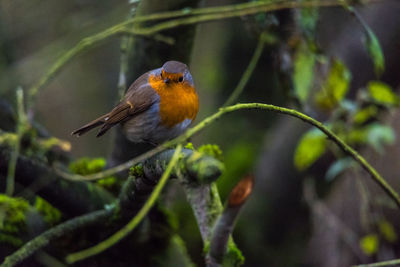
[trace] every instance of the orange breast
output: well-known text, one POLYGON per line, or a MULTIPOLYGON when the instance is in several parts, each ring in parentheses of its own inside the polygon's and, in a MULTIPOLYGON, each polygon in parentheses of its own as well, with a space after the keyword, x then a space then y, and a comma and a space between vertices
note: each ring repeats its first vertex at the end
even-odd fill
POLYGON ((161 123, 167 127, 172 127, 182 122, 186 119, 194 120, 197 114, 199 107, 198 95, 193 87, 189 84, 185 82, 172 82, 168 84, 164 83, 164 81, 158 77, 154 75, 150 75, 149 82, 153 89, 159 94, 160 98, 160 111, 161 123))

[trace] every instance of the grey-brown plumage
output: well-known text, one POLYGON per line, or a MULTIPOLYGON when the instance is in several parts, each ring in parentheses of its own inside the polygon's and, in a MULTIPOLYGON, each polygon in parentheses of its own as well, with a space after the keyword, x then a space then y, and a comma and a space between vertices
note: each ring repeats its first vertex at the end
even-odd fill
POLYGON ((122 123, 132 117, 148 109, 154 102, 157 98, 156 92, 154 91, 148 83, 149 71, 138 78, 129 88, 122 101, 112 110, 108 113, 92 121, 78 129, 72 132, 72 135, 80 136, 93 129, 97 127, 102 126, 96 136, 99 137, 106 133, 109 129, 119 123, 122 123))

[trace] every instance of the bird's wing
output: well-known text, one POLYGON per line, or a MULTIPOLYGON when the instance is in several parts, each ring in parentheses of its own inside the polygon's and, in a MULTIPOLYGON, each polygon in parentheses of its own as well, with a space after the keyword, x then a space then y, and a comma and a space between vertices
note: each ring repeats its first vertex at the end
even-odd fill
POLYGON ((110 112, 103 119, 104 123, 98 133, 97 137, 101 136, 109 129, 118 123, 123 122, 136 115, 145 111, 159 99, 159 97, 155 90, 147 82, 147 73, 140 77, 131 85, 122 101, 110 112), (144 75, 146 80, 139 81, 144 75))

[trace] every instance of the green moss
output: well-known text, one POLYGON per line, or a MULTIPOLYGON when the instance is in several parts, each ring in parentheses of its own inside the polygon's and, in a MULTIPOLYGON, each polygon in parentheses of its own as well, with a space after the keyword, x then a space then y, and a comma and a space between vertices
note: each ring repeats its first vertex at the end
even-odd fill
POLYGON ((25 200, 21 198, 13 198, 3 194, 0 194, 0 231, 4 233, 17 233, 25 229, 26 225, 26 214, 25 214, 29 207, 29 203, 25 200))
POLYGON ((230 239, 228 242, 227 253, 224 258, 223 262, 223 266, 229 267, 232 266, 240 266, 244 264, 245 259, 241 252, 231 238, 230 239))
POLYGON ((209 252, 210 248, 210 244, 211 244, 209 240, 206 240, 205 242, 204 240, 203 253, 205 255, 209 252))
POLYGON ((17 135, 14 133, 2 132, 1 130, 0 135, 0 145, 12 146, 13 147, 17 141, 17 135))
POLYGON ((106 160, 103 158, 94 158, 92 159, 85 157, 70 163, 69 168, 71 172, 82 175, 87 175, 95 173, 102 171, 106 164, 106 160))
POLYGON ((109 177, 107 177, 96 181, 97 184, 102 187, 106 189, 111 190, 116 189, 114 188, 119 187, 119 184, 117 178, 113 176, 109 177))
POLYGON ((192 150, 194 150, 194 147, 192 143, 190 142, 188 142, 184 147, 184 148, 192 150))
POLYGON ((35 208, 39 213, 43 215, 43 217, 44 221, 45 221, 51 225, 53 225, 59 222, 61 218, 61 213, 58 209, 53 207, 49 202, 40 197, 36 197, 35 204, 35 208))
POLYGON ((208 155, 212 156, 221 161, 223 161, 223 155, 222 151, 219 147, 218 145, 214 144, 206 144, 199 147, 198 151, 207 155, 208 155))
POLYGON ((143 177, 144 173, 143 166, 142 164, 138 164, 136 165, 131 167, 129 171, 129 175, 131 176, 138 177, 143 177))

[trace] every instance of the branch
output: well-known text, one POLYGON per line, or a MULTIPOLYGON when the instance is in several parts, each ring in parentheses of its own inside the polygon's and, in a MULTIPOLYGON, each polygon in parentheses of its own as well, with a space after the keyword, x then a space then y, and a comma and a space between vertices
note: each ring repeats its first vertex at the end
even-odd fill
MULTIPOLYGON (((103 208, 107 204, 111 203, 114 199, 108 192, 94 184, 90 184, 82 182, 74 182, 66 181, 44 163, 29 157, 23 155, 19 155, 16 166, 15 179, 16 183, 21 184, 27 188, 34 190, 42 197, 52 203, 55 207, 59 209, 68 217, 79 215, 103 208)), ((8 165, 12 152, 11 148, 4 146, 0 146, 0 177, 6 177, 8 165)))
MULTIPOLYGON (((128 29, 130 34, 141 36, 151 36, 158 32, 180 26, 200 23, 255 14, 263 12, 269 12, 283 9, 294 8, 319 7, 340 6, 345 4, 343 0, 307 1, 289 1, 285 2, 279 1, 268 2, 260 1, 219 7, 192 9, 184 9, 176 11, 158 13, 145 16, 139 16, 113 26, 97 34, 85 38, 59 58, 42 77, 36 84, 29 89, 28 102, 28 109, 32 106, 37 92, 49 82, 68 62, 81 53, 90 49, 112 37, 122 34, 128 29), (146 28, 134 27, 128 27, 131 23, 177 18, 179 19, 162 22, 146 28)), ((383 0, 364 0, 363 4, 372 3, 377 3, 385 1, 383 0)))
POLYGON ((11 255, 5 258, 4 262, 0 266, 1 267, 11 267, 22 261, 31 255, 38 250, 46 246, 50 241, 67 234, 72 232, 78 228, 103 221, 111 216, 113 209, 103 210, 97 211, 71 219, 48 230, 28 242, 11 255))
POLYGON ((155 187, 149 198, 137 214, 128 224, 107 239, 96 245, 87 249, 77 252, 71 254, 66 257, 66 261, 69 263, 73 263, 87 258, 98 254, 109 248, 117 243, 126 236, 134 230, 137 225, 138 225, 151 209, 162 190, 168 179, 172 171, 179 159, 182 146, 178 145, 160 180, 155 187))
POLYGON ((222 212, 223 209, 216 185, 215 183, 202 185, 200 184, 194 184, 189 182, 186 177, 182 176, 180 179, 181 184, 184 190, 187 200, 192 208, 199 228, 202 239, 204 244, 208 244, 211 237, 212 229, 216 221, 222 212))
POLYGON ((248 176, 241 180, 235 187, 232 191, 228 199, 228 202, 224 211, 220 217, 215 225, 212 236, 209 250, 206 257, 207 266, 211 267, 220 266, 223 262, 224 257, 227 251, 228 244, 229 242, 233 243, 231 236, 234 228, 235 222, 241 208, 247 199, 250 195, 253 187, 254 181, 252 176, 248 176))
POLYGON ((391 260, 379 262, 368 264, 353 265, 352 267, 377 267, 390 266, 399 265, 400 263, 400 259, 394 259, 396 260, 391 260))

